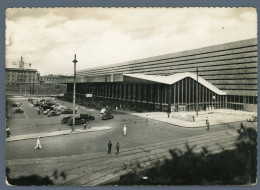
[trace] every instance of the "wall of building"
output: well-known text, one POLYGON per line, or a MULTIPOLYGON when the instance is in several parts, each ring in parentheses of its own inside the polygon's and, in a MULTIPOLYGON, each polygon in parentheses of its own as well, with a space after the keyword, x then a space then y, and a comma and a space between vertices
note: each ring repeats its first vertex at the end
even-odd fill
POLYGON ((7 67, 6 72, 6 83, 36 83, 38 81, 37 70, 27 69, 8 69, 7 67))
POLYGON ((257 39, 250 39, 241 41, 218 45, 187 51, 148 58, 112 65, 94 68, 92 69, 77 71, 77 76, 99 76, 120 73, 138 73, 158 75, 169 75, 184 72, 196 72, 196 68, 198 67, 200 76, 208 81, 220 89, 231 95, 251 96, 255 96, 257 93, 257 39))
POLYGON ((196 72, 197 67, 199 71, 199 76, 203 78, 221 90, 227 92, 227 108, 234 109, 240 109, 250 111, 256 111, 257 106, 257 70, 258 66, 257 59, 257 38, 229 43, 192 50, 175 53, 153 57, 137 60, 106 66, 99 67, 91 69, 83 70, 77 72, 77 77, 93 77, 98 80, 93 81, 96 82, 109 82, 113 81, 114 76, 119 76, 123 73, 138 73, 156 75, 170 75, 185 72, 196 72))
MULTIPOLYGON (((98 101, 104 101, 114 105, 132 108, 145 110, 152 111, 193 111, 197 109, 200 110, 208 110, 220 108, 226 108, 226 103, 225 96, 221 96, 213 92, 207 88, 202 85, 197 83, 194 79, 188 77, 171 85, 158 83, 147 83, 143 81, 137 82, 136 83, 134 79, 132 83, 118 82, 113 82, 91 83, 78 83, 76 86, 76 97, 80 102, 86 100, 86 94, 93 94, 93 98, 98 101), (198 108, 196 103, 198 100, 198 108)), ((68 100, 72 101, 73 89, 73 84, 68 84, 67 92, 68 91, 66 96, 68 100)))

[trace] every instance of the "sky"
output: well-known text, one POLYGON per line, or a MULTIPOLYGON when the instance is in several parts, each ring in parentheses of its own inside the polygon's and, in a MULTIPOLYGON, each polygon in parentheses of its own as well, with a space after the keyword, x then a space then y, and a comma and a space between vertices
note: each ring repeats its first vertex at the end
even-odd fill
POLYGON ((128 61, 182 51, 257 37, 257 16, 256 9, 252 8, 9 8, 6 12, 6 67, 13 67, 13 63, 18 63, 22 55, 25 63, 31 63, 33 68, 38 70, 41 75, 54 74, 73 75, 73 66, 74 54, 77 54, 77 70, 85 69, 128 61))

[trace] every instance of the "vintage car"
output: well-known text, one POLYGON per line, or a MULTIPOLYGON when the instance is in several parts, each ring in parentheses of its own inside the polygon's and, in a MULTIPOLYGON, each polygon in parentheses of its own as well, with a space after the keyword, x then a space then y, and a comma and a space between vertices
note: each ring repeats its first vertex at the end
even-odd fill
MULTIPOLYGON (((59 113, 64 114, 73 114, 73 110, 68 108, 66 109, 61 110, 61 112, 59 113)), ((75 110, 75 113, 77 113, 77 110, 75 110)))
POLYGON ((86 120, 87 121, 91 120, 95 120, 95 117, 90 114, 80 114, 80 118, 86 120))
POLYGON ((109 112, 107 113, 102 114, 101 119, 103 120, 107 120, 115 118, 114 117, 114 115, 109 112))
POLYGON ((28 98, 28 102, 32 103, 31 102, 35 99, 32 98, 28 98))
POLYGON ((38 107, 42 104, 40 102, 36 101, 33 103, 34 107, 38 107))
MULTIPOLYGON (((86 123, 84 119, 82 119, 79 117, 75 117, 75 125, 81 125, 86 123)), ((71 117, 68 121, 68 125, 73 125, 73 117, 71 117)))
POLYGON ((64 123, 68 123, 69 119, 73 117, 74 116, 69 115, 71 116, 66 116, 62 118, 61 123, 66 124, 64 123))
POLYGON ((16 108, 13 110, 13 113, 24 113, 24 110, 20 107, 16 108))
POLYGON ((11 107, 20 107, 20 105, 17 101, 16 103, 12 103, 11 107))
POLYGON ((50 117, 55 116, 59 116, 60 114, 55 111, 50 111, 47 116, 50 117))
POLYGON ((248 118, 247 121, 250 122, 257 122, 257 116, 253 115, 252 114, 251 118, 248 118))
POLYGON ((43 105, 41 106, 40 106, 42 110, 48 110, 46 109, 53 110, 54 110, 54 108, 50 106, 43 105))
POLYGON ((51 111, 53 111, 51 109, 47 109, 43 111, 43 114, 46 115, 51 111))

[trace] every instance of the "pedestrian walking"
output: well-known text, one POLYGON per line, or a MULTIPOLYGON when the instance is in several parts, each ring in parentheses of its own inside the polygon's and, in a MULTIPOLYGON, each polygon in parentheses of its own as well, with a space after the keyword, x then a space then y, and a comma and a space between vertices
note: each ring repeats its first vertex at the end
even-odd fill
POLYGON ((11 132, 10 131, 9 127, 6 127, 6 132, 7 138, 10 137, 11 132))
POLYGON ((37 139, 37 143, 36 144, 35 149, 41 149, 42 147, 41 148, 40 138, 42 137, 38 137, 37 139))
POLYGON ((209 121, 207 124, 207 130, 209 130, 209 121))
POLYGON ((117 143, 116 146, 116 155, 120 154, 119 153, 120 146, 118 141, 117 143))
POLYGON ((40 109, 38 109, 38 115, 40 115, 40 109))
POLYGON ((239 131, 240 133, 245 132, 245 129, 243 123, 241 122, 239 131))
POLYGON ((111 154, 112 144, 112 143, 109 139, 108 146, 108 154, 111 154))
POLYGON ((123 134, 125 137, 127 130, 127 129, 126 125, 124 125, 123 130, 123 134))
POLYGON ((206 125, 208 131, 209 129, 209 121, 207 116, 206 121, 206 125))

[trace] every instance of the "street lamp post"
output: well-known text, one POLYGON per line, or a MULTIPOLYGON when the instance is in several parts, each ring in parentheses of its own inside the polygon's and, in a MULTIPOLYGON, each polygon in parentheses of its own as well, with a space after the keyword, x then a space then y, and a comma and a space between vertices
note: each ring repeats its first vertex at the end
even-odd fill
POLYGON ((76 59, 76 55, 75 53, 74 60, 72 61, 74 64, 74 81, 73 96, 73 119, 72 132, 74 131, 75 123, 75 107, 76 93, 76 64, 78 61, 76 59))
POLYGON ((196 92, 196 114, 198 117, 198 66, 196 70, 197 75, 197 79, 196 92))

